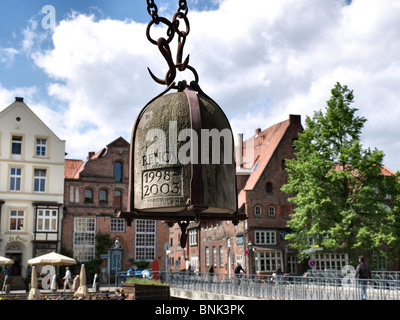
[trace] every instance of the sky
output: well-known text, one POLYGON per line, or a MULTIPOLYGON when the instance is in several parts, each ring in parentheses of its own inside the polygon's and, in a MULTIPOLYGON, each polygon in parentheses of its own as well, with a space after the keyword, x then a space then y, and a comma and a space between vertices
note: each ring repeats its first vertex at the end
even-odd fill
MULTIPOLYGON (((394 171, 400 170, 398 151, 400 147, 400 107, 400 0, 188 0, 190 29, 186 42, 184 56, 190 54, 190 64, 198 71, 200 87, 226 112, 235 136, 243 132, 245 139, 250 138, 257 128, 265 129, 274 124, 288 119, 290 114, 301 114, 303 125, 306 116, 313 116, 314 111, 324 110, 332 88, 338 82, 354 91, 355 101, 352 106, 359 110, 357 114, 367 119, 362 136, 362 147, 381 150, 385 153, 384 163, 394 171)), ((24 101, 49 127, 59 138, 66 141, 67 159, 85 159, 89 151, 97 151, 121 136, 129 142, 136 116, 149 101, 164 90, 164 86, 155 83, 148 74, 147 67, 158 77, 163 78, 169 68, 158 49, 146 39, 146 27, 150 19, 145 0, 45 0, 0 0, 0 111, 13 103, 16 97, 24 97, 24 101)), ((178 6, 178 0, 155 0, 159 15, 171 20, 178 6)), ((152 29, 153 37, 164 35, 166 31, 159 27, 152 29)), ((180 77, 192 81, 192 74, 184 72, 180 77)), ((174 51, 177 42, 175 38, 170 45, 174 51)))

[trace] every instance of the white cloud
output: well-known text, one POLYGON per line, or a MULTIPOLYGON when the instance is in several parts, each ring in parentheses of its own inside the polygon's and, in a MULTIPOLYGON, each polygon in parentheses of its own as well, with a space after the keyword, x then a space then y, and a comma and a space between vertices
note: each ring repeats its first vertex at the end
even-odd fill
POLYGON ((14 48, 8 47, 10 48, 0 48, 0 63, 2 63, 9 67, 14 64, 15 58, 15 56, 20 52, 14 48))
POLYGON ((115 139, 120 135, 129 140, 131 130, 137 115, 142 107, 163 88, 153 88, 152 81, 147 73, 146 66, 157 66, 154 60, 162 62, 145 37, 145 25, 125 21, 103 20, 96 21, 94 16, 75 15, 70 19, 59 23, 53 34, 54 49, 35 55, 35 62, 40 67, 51 77, 58 81, 52 83, 47 87, 50 95, 66 104, 59 130, 61 136, 67 136, 67 151, 73 157, 84 157, 88 150, 96 151, 115 139))
MULTIPOLYGON (((313 111, 325 108, 332 87, 338 81, 354 90, 358 112, 368 119, 364 133, 364 145, 379 148, 387 154, 386 162, 394 170, 400 169, 400 163, 397 159, 395 141, 400 132, 398 124, 400 114, 396 104, 399 99, 400 69, 400 0, 354 0, 347 7, 344 0, 283 0, 277 1, 255 0, 244 2, 240 0, 223 0, 217 10, 199 12, 189 11, 191 27, 184 54, 191 56, 190 64, 199 72, 201 88, 219 104, 229 117, 235 132, 253 132, 256 127, 264 128, 288 118, 289 114, 313 115, 313 111)), ((36 53, 34 62, 55 80, 48 88, 50 94, 66 104, 65 112, 59 122, 62 128, 59 135, 67 138, 67 148, 74 157, 84 157, 87 151, 100 148, 121 135, 128 139, 136 116, 141 108, 164 88, 152 81, 147 72, 147 66, 159 77, 164 77, 167 66, 156 46, 150 45, 145 36, 146 25, 129 21, 97 20, 93 17, 77 14, 59 23, 53 34, 54 49, 36 53)), ((28 33, 26 39, 30 48, 33 35, 28 33)))

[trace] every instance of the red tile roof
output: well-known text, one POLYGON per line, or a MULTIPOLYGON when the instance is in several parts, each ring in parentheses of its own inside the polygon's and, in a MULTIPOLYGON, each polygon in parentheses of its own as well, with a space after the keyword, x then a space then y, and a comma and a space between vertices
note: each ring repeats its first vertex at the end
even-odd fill
POLYGON ((69 159, 65 159, 65 166, 64 175, 65 179, 77 179, 79 178, 79 174, 82 170, 84 166, 85 162, 81 160, 69 159))
MULTIPOLYGON (((238 205, 239 209, 245 202, 245 192, 253 189, 261 176, 278 146, 290 124, 290 119, 287 120, 274 125, 262 131, 257 135, 243 142, 243 169, 250 169, 250 174, 244 186, 240 191, 238 197, 238 205)), ((237 172, 241 172, 240 168, 237 172)))
POLYGON ((393 174, 393 177, 396 173, 387 167, 383 165, 381 169, 382 174, 385 176, 392 176, 393 174))

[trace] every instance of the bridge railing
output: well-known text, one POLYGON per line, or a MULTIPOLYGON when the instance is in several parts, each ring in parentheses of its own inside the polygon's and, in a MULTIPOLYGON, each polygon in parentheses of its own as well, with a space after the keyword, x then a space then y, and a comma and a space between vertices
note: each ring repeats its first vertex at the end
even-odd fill
MULTIPOLYGON (((243 275, 239 277, 225 274, 193 273, 188 273, 168 273, 164 274, 163 281, 167 283, 172 287, 190 290, 210 292, 222 294, 261 299, 294 300, 358 300, 362 298, 362 288, 363 284, 359 279, 355 279, 353 274, 339 274, 327 273, 322 276, 319 274, 307 274, 307 276, 284 276, 278 277, 254 275, 243 275)), ((366 290, 367 298, 371 300, 400 300, 400 280, 375 276, 373 279, 367 280, 366 290)))

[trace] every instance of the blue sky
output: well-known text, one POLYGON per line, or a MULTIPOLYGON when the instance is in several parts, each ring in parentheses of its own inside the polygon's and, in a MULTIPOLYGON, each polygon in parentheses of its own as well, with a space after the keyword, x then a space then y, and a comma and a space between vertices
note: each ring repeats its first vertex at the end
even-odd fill
MULTIPOLYGON (((300 114, 303 120, 317 110, 324 109, 332 88, 337 81, 355 91, 355 106, 367 120, 362 137, 364 147, 376 148, 386 153, 385 162, 392 170, 400 170, 400 159, 397 154, 400 147, 400 110, 397 106, 400 96, 400 0, 300 0, 188 0, 191 29, 185 48, 185 54, 190 54, 190 64, 199 72, 201 88, 218 103, 228 116, 235 135, 243 132, 248 139, 258 127, 265 128, 289 118, 289 114, 300 114)), ((60 138, 66 140, 67 157, 84 159, 89 151, 97 151, 120 136, 129 141, 132 127, 140 109, 164 88, 149 78, 147 66, 159 77, 165 74, 167 67, 157 48, 148 42, 145 35, 145 27, 150 20, 145 0, 82 0, 78 1, 0 0, 0 111, 11 104, 16 96, 23 96, 28 105, 60 138), (44 29, 41 22, 46 16, 41 9, 46 5, 53 5, 56 13, 56 25, 54 29, 44 29)), ((178 5, 178 0, 155 0, 161 14, 170 20, 178 5)))
MULTIPOLYGON (((0 0, 0 9, 2 24, 0 31, 0 42, 2 48, 12 48, 21 51, 21 37, 23 37, 24 31, 33 21, 40 25, 43 19, 46 19, 48 12, 43 13, 43 9, 46 5, 50 5, 55 8, 56 16, 56 23, 69 17, 73 12, 77 12, 87 15, 95 15, 97 19, 133 20, 137 22, 148 23, 149 19, 146 1, 112 0, 42 0, 16 0, 10 1, 0 0)), ((13 61, 12 68, 10 61, 0 64, 0 79, 8 79, 1 83, 5 83, 10 87, 37 85, 38 81, 45 82, 47 77, 40 69, 34 67, 30 58, 23 54, 18 54, 13 61), (22 72, 25 76, 21 77, 22 72)), ((218 6, 211 1, 202 0, 196 1, 196 5, 190 9, 207 10, 218 6)), ((159 9, 167 11, 177 4, 173 1, 162 0, 155 2, 159 9)), ((47 40, 41 43, 41 49, 52 47, 52 42, 50 36, 51 31, 42 29, 40 32, 48 35, 47 40)), ((46 94, 45 90, 40 93, 46 94)))

